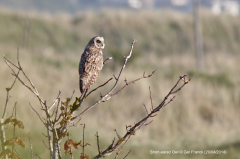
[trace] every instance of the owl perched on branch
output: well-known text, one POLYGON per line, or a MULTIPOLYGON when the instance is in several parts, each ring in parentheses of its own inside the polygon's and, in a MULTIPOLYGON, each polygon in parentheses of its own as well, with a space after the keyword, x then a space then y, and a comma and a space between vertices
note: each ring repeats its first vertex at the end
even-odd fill
POLYGON ((82 53, 79 65, 79 84, 80 90, 82 94, 87 92, 87 91, 95 82, 98 76, 100 70, 102 69, 103 65, 103 55, 102 50, 103 50, 105 46, 103 37, 96 36, 91 39, 85 48, 84 52, 82 53))

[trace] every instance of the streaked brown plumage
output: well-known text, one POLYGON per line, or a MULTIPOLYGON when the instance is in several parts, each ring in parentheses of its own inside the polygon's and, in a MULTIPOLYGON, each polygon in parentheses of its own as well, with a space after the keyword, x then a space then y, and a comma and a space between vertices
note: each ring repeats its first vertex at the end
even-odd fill
POLYGON ((98 76, 100 70, 102 69, 103 65, 103 55, 102 50, 103 50, 105 46, 103 37, 96 36, 91 39, 85 48, 84 52, 82 53, 79 65, 79 85, 81 93, 83 93, 89 89, 95 82, 98 76))

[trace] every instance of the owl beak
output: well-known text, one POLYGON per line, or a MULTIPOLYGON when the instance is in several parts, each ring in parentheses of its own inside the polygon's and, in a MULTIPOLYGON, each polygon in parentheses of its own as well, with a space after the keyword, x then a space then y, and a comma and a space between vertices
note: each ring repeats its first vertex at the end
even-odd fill
POLYGON ((103 50, 105 46, 105 45, 104 43, 101 47, 103 50))

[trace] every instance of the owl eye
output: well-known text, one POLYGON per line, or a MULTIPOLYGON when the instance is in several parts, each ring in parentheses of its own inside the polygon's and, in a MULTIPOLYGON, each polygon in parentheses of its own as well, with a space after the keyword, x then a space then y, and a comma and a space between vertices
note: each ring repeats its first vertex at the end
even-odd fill
POLYGON ((101 41, 99 40, 95 41, 98 43, 101 43, 101 41))

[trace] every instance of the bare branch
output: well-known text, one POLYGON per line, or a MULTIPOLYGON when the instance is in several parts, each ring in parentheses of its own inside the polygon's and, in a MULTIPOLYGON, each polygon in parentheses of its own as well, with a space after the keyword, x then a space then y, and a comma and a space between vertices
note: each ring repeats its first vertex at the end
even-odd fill
POLYGON ((171 101, 172 102, 175 97, 175 96, 171 98, 168 103, 167 102, 164 106, 168 105, 171 101))
POLYGON ((97 143, 99 155, 101 153, 99 143, 99 138, 98 133, 97 131, 95 136, 97 137, 97 143))
POLYGON ((43 140, 42 141, 44 144, 46 148, 50 150, 50 147, 49 149, 43 140))
MULTIPOLYGON (((23 140, 24 141, 30 136, 30 132, 23 140)), ((21 146, 19 145, 18 145, 15 150, 17 151, 17 149, 21 146)))
POLYGON ((54 108, 53 113, 52 111, 51 117, 57 112, 57 108, 54 108))
POLYGON ((16 117, 16 110, 17 112, 16 107, 17 103, 16 101, 13 107, 12 114, 13 117, 14 115, 13 116, 14 112, 15 110, 15 119, 16 117))
MULTIPOLYGON (((43 108, 42 104, 44 103, 42 99, 40 97, 37 91, 36 93, 35 90, 34 90, 23 82, 19 77, 18 74, 16 74, 12 67, 11 67, 7 61, 5 61, 6 63, 12 71, 14 77, 15 76, 22 84, 23 85, 27 88, 33 93, 35 94, 35 95, 39 100, 42 107, 43 108)), ((21 71, 23 72, 22 68, 21 71)))
POLYGON ((19 48, 17 46, 17 58, 19 69, 22 70, 22 68, 20 64, 19 55, 19 48))
POLYGON ((149 88, 150 98, 152 109, 153 111, 153 103, 152 99, 150 85, 149 88))
POLYGON ((30 136, 29 137, 29 142, 30 146, 31 158, 34 159, 33 149, 32 146, 30 136))
POLYGON ((28 77, 23 70, 21 64, 20 66, 19 53, 19 48, 17 48, 17 58, 19 69, 21 70, 25 77, 29 82, 36 93, 36 95, 40 96, 39 95, 39 94, 36 88, 32 82, 28 77))
POLYGON ((59 118, 60 120, 61 115, 60 113, 58 120, 57 118, 59 107, 60 102, 60 98, 59 98, 57 106, 57 110, 56 110, 54 122, 56 122, 54 123, 58 122, 59 118))
POLYGON ((81 121, 81 117, 79 120, 74 123, 71 123, 73 124, 69 126, 78 127, 83 124, 76 124, 79 123, 81 121))
POLYGON ((18 67, 10 61, 3 55, 3 58, 9 63, 15 67, 20 70, 20 68, 18 67))
POLYGON ((46 125, 46 124, 42 119, 37 111, 32 107, 30 103, 29 104, 30 106, 38 116, 40 120, 41 120, 44 125, 45 127, 46 125))
POLYGON ((127 155, 122 159, 124 159, 130 154, 131 150, 127 153, 127 155))
POLYGON ((112 80, 114 78, 110 78, 108 81, 94 89, 89 92, 85 97, 85 98, 91 94, 91 93, 95 91, 99 88, 105 86, 108 82, 112 80))
POLYGON ((58 100, 59 102, 60 98, 61 91, 59 91, 59 93, 57 97, 54 101, 53 104, 47 109, 51 110, 51 109, 57 102, 58 100))
POLYGON ((103 63, 104 66, 108 60, 112 60, 112 57, 109 57, 106 59, 105 60, 103 63))
POLYGON ((41 134, 45 137, 49 137, 43 133, 41 134))
MULTIPOLYGON (((0 131, 1 135, 0 133, 1 141, 1 147, 2 153, 5 149, 6 151, 6 146, 4 146, 4 144, 6 140, 5 132, 5 128, 3 122, 4 124, 4 119, 2 119, 4 118, 0 119, 0 131)), ((6 159, 7 157, 7 155, 3 155, 5 156, 6 159)))
POLYGON ((113 130, 116 132, 116 133, 119 139, 121 138, 118 133, 116 129, 113 130))
POLYGON ((20 159, 24 159, 14 148, 14 152, 19 156, 15 156, 20 159))
POLYGON ((147 115, 149 114, 145 105, 146 104, 143 104, 146 111, 147 115))
POLYGON ((188 75, 183 75, 185 76, 180 76, 180 78, 183 82, 184 80, 184 84, 179 88, 175 91, 170 94, 173 94, 181 90, 185 85, 186 84, 191 80, 186 80, 186 76, 188 75))
MULTIPOLYGON (((152 123, 153 120, 148 123, 143 125, 146 126, 152 123)), ((156 115, 155 114, 155 116, 156 116, 156 115)))
POLYGON ((156 75, 156 71, 153 71, 150 75, 146 76, 143 75, 143 76, 128 83, 127 84, 125 80, 125 84, 126 83, 123 87, 113 94, 110 96, 112 97, 119 93, 120 92, 127 86, 131 84, 133 84, 138 81, 144 78, 148 78, 152 76, 152 75, 156 75))
MULTIPOLYGON (((13 83, 10 88, 6 88, 7 94, 5 105, 4 110, 2 117, 3 120, 5 117, 8 106, 8 104, 10 96, 9 94, 11 89, 12 89, 15 83, 17 78, 15 78, 13 83)), ((19 72, 21 71, 18 71, 17 75, 19 75, 19 72)))
POLYGON ((118 79, 116 77, 113 73, 113 75, 116 81, 118 79))
MULTIPOLYGON (((118 151, 117 150, 120 145, 122 145, 121 148, 123 147, 123 146, 128 140, 131 136, 135 134, 135 132, 141 128, 142 126, 146 126, 153 122, 151 121, 148 123, 146 123, 149 118, 154 117, 157 115, 156 112, 160 111, 161 108, 171 102, 172 100, 173 102, 174 97, 170 99, 170 101, 166 104, 165 103, 168 98, 171 94, 175 93, 178 91, 186 85, 186 84, 190 81, 185 79, 186 75, 182 76, 181 75, 179 79, 177 82, 165 97, 162 102, 149 113, 146 117, 141 120, 128 130, 127 129, 127 133, 123 136, 125 137, 119 137, 118 133, 116 132, 119 139, 115 145, 113 144, 111 145, 105 150, 93 158, 97 159, 102 157, 106 157, 113 153, 114 151, 118 151), (177 91, 174 91, 174 90, 177 86, 182 79, 184 82, 177 90, 177 91)), ((144 78, 144 75, 143 76, 144 78)), ((145 108, 146 110, 146 107, 145 108)))
POLYGON ((84 123, 83 130, 83 141, 82 148, 83 150, 82 151, 84 157, 84 150, 85 146, 84 139, 84 133, 85 125, 84 123))
POLYGON ((41 159, 38 155, 33 153, 32 143, 31 142, 30 135, 29 138, 30 150, 29 150, 31 154, 31 159, 34 159, 34 156, 39 157, 37 158, 41 159))
POLYGON ((126 85, 128 85, 126 77, 125 76, 125 80, 124 81, 126 85))
POLYGON ((71 96, 70 101, 71 101, 75 92, 75 90, 74 90, 71 96))

